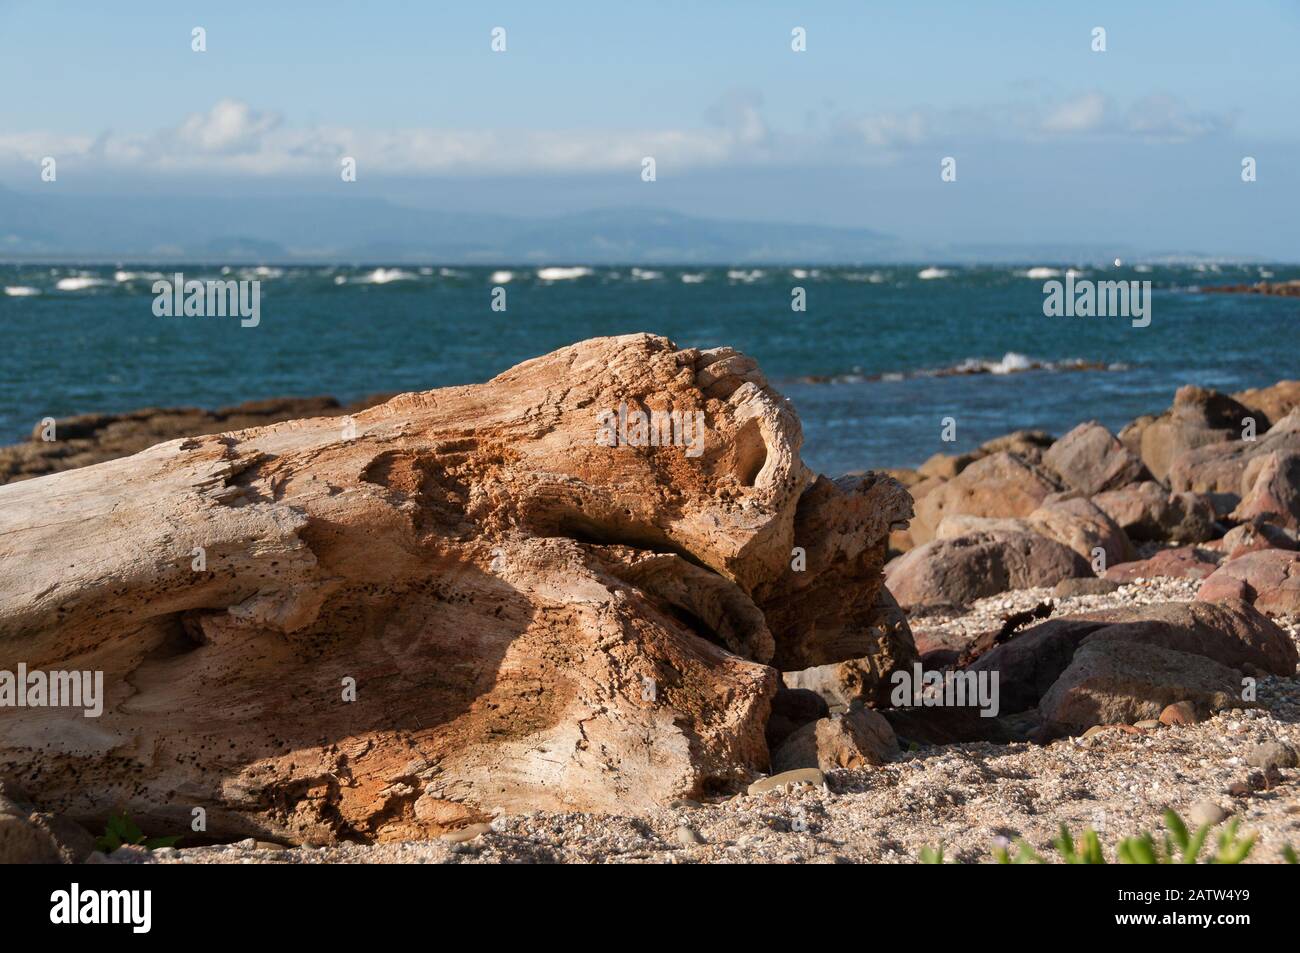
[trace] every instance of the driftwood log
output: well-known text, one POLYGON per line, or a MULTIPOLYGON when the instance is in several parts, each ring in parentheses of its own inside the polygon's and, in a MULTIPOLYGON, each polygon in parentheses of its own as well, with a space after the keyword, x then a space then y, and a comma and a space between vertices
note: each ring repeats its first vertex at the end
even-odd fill
POLYGON ((308 843, 422 837, 510 810, 561 809, 636 811, 678 797, 733 790, 769 765, 764 729, 781 671, 859 658, 880 680, 915 657, 911 637, 881 583, 889 525, 910 517, 910 499, 900 485, 881 475, 839 482, 813 478, 800 459, 801 429, 790 403, 769 387, 751 359, 730 350, 680 350, 664 338, 634 335, 587 341, 519 365, 484 384, 402 395, 350 417, 323 417, 167 442, 125 458, 0 487, 0 670, 103 672, 103 712, 95 718, 74 707, 0 707, 0 767, 46 808, 94 825, 121 809, 151 834, 188 833, 200 807, 210 837, 261 836, 308 843), (660 430, 647 441, 638 409, 660 430))

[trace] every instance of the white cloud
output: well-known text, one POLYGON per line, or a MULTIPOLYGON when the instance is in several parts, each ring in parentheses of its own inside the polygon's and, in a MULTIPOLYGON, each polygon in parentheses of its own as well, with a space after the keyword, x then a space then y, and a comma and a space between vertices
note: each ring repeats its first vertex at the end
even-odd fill
POLYGON ((256 112, 248 104, 225 98, 215 104, 208 113, 190 115, 175 132, 176 139, 199 152, 221 154, 247 153, 258 149, 264 136, 280 126, 280 118, 277 114, 256 112))
POLYGON ((161 173, 178 172, 270 176, 292 174, 335 174, 344 155, 358 159, 359 174, 478 175, 639 171, 642 157, 654 156, 660 173, 688 168, 759 164, 811 165, 893 162, 909 149, 956 146, 963 140, 1095 136, 1131 136, 1176 140, 1220 133, 1232 127, 1231 118, 1192 113, 1170 97, 1148 96, 1122 112, 1103 94, 1089 91, 1057 102, 1034 101, 941 110, 921 108, 867 115, 840 115, 819 132, 783 133, 769 128, 758 93, 734 90, 707 110, 700 127, 651 130, 460 130, 413 128, 380 131, 338 126, 294 126, 275 113, 227 98, 171 127, 149 133, 66 136, 35 133, 0 134, 0 163, 35 163, 47 155, 98 165, 161 173))
POLYGON ((1051 108, 1042 122, 1042 130, 1051 133, 1083 133, 1096 131, 1102 127, 1106 120, 1108 112, 1108 102, 1105 96, 1097 92, 1086 92, 1081 95, 1064 101, 1051 108))

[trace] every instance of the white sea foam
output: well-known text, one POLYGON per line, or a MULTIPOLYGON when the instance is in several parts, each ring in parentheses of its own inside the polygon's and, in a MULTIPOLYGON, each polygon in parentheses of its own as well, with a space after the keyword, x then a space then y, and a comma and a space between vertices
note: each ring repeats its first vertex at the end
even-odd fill
POLYGON ((592 269, 585 267, 548 267, 539 269, 536 273, 538 279, 545 281, 572 280, 592 275, 592 269))
POLYGON ((41 293, 39 289, 28 286, 6 286, 4 289, 6 296, 17 297, 37 296, 41 293))
POLYGON ((396 268, 390 269, 380 267, 365 275, 350 280, 362 284, 385 284, 397 281, 416 280, 416 275, 396 268))
POLYGON ((930 280, 946 278, 950 276, 951 272, 947 270, 935 267, 928 267, 917 273, 917 278, 923 280, 930 280))
POLYGON ((89 276, 76 276, 59 279, 56 283, 55 288, 61 291, 78 291, 110 284, 103 279, 89 276))
POLYGON ((508 283, 513 279, 514 273, 508 270, 498 270, 493 273, 490 278, 490 284, 497 285, 508 283))
POLYGON ((663 277, 663 273, 659 271, 649 270, 634 267, 631 271, 632 277, 637 280, 655 280, 663 277))
POLYGON ((764 276, 765 272, 760 269, 745 270, 737 269, 732 269, 727 272, 727 277, 732 280, 739 281, 746 283, 751 283, 758 280, 764 276))
POLYGON ((149 281, 163 279, 165 276, 160 272, 135 272, 120 270, 114 272, 114 280, 118 283, 125 283, 135 281, 149 281))
POLYGON ((706 278, 706 275, 702 273, 683 273, 680 277, 681 282, 691 284, 703 282, 706 278))
POLYGON ((1034 280, 1040 280, 1059 277, 1061 273, 1058 269, 1045 266, 1037 266, 1029 269, 1023 273, 1024 277, 1034 280))

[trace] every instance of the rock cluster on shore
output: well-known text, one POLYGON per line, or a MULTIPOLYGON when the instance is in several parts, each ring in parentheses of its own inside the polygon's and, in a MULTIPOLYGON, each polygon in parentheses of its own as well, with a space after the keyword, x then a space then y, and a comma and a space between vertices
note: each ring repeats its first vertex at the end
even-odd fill
MULTIPOLYGON (((1166 413, 1139 418, 1117 434, 1087 421, 1060 438, 1025 430, 911 469, 829 480, 803 466, 799 419, 750 358, 730 350, 679 349, 661 337, 633 335, 583 342, 517 366, 485 384, 403 395, 365 410, 313 404, 307 418, 226 429, 211 415, 194 432, 92 469, 70 469, 160 430, 158 411, 62 429, 74 452, 37 449, 8 457, 10 486, 0 487, 0 559, 24 569, 0 579, 0 668, 102 669, 107 687, 102 718, 55 707, 8 712, 0 724, 0 777, 21 775, 23 789, 0 787, 0 832, 48 859, 81 859, 84 842, 53 836, 57 825, 96 825, 119 809, 158 834, 187 830, 195 807, 204 808, 208 838, 323 845, 448 837, 454 846, 520 826, 509 817, 647 816, 701 805, 812 804, 897 772, 931 746, 1095 743, 1107 725, 1132 733, 1196 731, 1234 711, 1290 752, 1295 732, 1267 734, 1270 706, 1295 686, 1300 581, 1300 381, 1230 396, 1185 386, 1166 413), (698 456, 672 440, 599 439, 603 412, 703 412, 708 435, 698 456), (894 686, 921 671, 994 683, 992 705, 938 703, 894 686), (96 437, 130 420, 123 437, 96 449, 96 437)), ((666 849, 702 852, 727 826, 719 812, 716 827, 677 823, 666 849)), ((1294 784, 1294 764, 1266 770, 1261 785, 1294 784)), ((1254 774, 1237 779, 1239 803, 1254 796, 1254 774)))

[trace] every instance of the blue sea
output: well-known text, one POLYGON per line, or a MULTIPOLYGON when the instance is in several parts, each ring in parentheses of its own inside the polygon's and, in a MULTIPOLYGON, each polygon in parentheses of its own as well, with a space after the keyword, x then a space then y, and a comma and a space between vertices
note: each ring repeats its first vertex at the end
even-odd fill
POLYGON ((1061 266, 661 267, 541 268, 535 265, 490 268, 368 264, 357 267, 168 265, 131 264, 101 267, 0 265, 0 443, 23 440, 44 416, 171 406, 220 407, 256 398, 329 394, 346 401, 377 392, 427 389, 484 380, 520 361, 588 337, 648 331, 700 349, 728 344, 757 358, 773 384, 793 400, 805 427, 804 459, 822 473, 917 464, 936 451, 963 450, 1010 430, 1033 427, 1059 434, 1087 418, 1117 429, 1134 416, 1167 408, 1176 387, 1189 382, 1230 392, 1300 375, 1300 298, 1201 293, 1204 286, 1300 278, 1300 266, 1221 265, 1076 267, 1078 279, 1152 281, 1151 323, 1139 329, 1122 317, 1045 317, 1043 282, 1063 279, 1061 266), (238 317, 155 317, 151 283, 180 271, 189 279, 261 280, 261 313, 258 327, 241 327, 238 317), (944 417, 956 419, 956 443, 940 441, 944 417), (492 288, 506 288, 507 311, 491 310, 492 288), (793 287, 805 288, 807 311, 791 311, 793 287))

